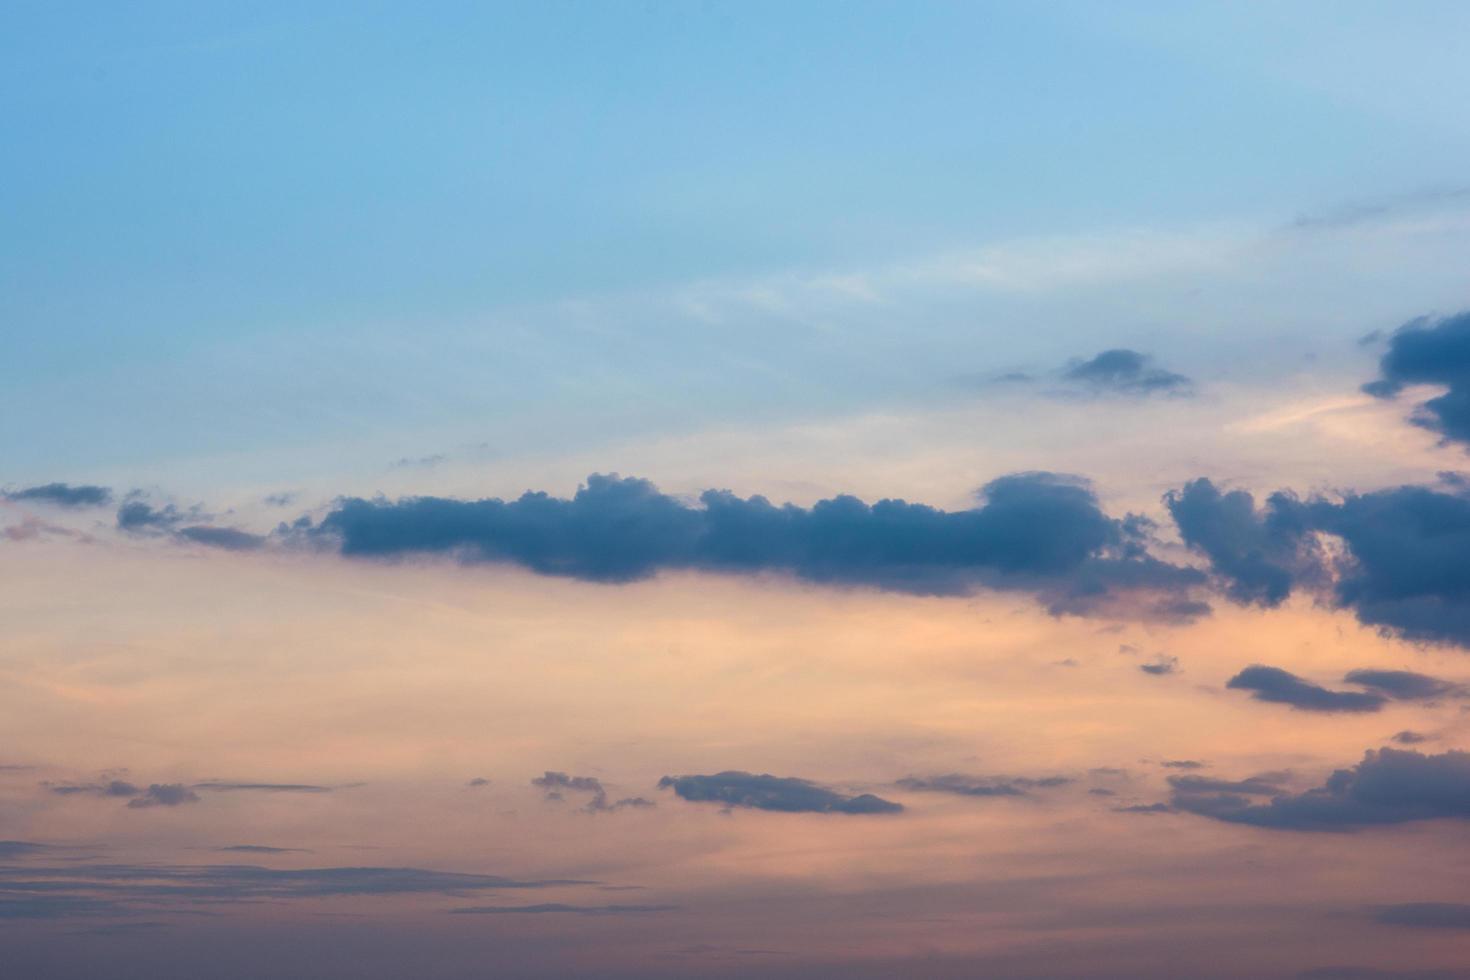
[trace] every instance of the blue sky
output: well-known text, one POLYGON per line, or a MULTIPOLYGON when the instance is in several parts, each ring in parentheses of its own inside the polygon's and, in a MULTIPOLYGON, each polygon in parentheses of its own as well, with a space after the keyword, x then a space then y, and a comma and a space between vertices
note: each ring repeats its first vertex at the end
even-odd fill
POLYGON ((1465 829, 1470 813, 1470 124, 1470 5, 1462 3, 16 3, 0 4, 0 947, 10 973, 66 978, 330 978, 637 977, 1393 978, 1465 976, 1465 829))
MULTIPOLYGON (((1298 217, 1459 190, 1470 155, 1470 130, 1455 98, 1468 71, 1452 47, 1468 16, 1462 5, 1299 4, 1248 13, 1225 6, 933 4, 603 5, 394 5, 10 5, 0 17, 0 118, 17 137, 0 163, 0 309, 10 353, 0 364, 6 452, 17 466, 81 471, 130 459, 166 460, 217 448, 340 439, 342 422, 382 401, 375 382, 419 392, 395 417, 433 429, 466 408, 493 418, 573 378, 584 397, 605 354, 583 342, 601 313, 570 326, 563 306, 715 283, 860 272, 1036 236, 1104 235, 1242 222, 1267 229, 1298 217), (383 332, 433 335, 442 352, 417 351, 410 375, 391 351, 372 353, 383 332), (480 390, 459 399, 466 344, 484 349, 480 390), (289 385, 256 357, 302 376, 289 385)), ((811 349, 811 364, 838 363, 830 385, 796 395, 752 374, 709 404, 727 417, 846 409, 942 383, 928 363, 890 344, 878 370, 844 369, 841 349, 811 349)), ((606 394, 663 405, 711 356, 685 318, 651 316, 618 327, 636 346, 606 394)), ((941 331, 971 373, 1003 367, 989 344, 964 338, 994 315, 954 301, 936 313, 912 304, 886 315, 888 332, 941 331)), ((563 430, 554 396, 535 409, 549 441, 563 430)), ((769 344, 735 340, 730 360, 760 359, 769 344)), ((1076 335, 1057 310, 1047 336, 1076 335)), ((619 425, 658 429, 658 410, 619 425)), ((1122 319, 1086 329, 1137 330, 1122 319)))

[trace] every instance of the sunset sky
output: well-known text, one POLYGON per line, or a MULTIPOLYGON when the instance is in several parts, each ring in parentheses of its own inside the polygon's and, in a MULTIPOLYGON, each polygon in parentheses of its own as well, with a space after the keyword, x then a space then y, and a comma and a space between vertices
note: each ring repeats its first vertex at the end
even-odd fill
POLYGON ((0 3, 0 975, 27 980, 618 978, 1470 978, 1470 416, 1470 6, 1462 3, 58 3, 0 3))

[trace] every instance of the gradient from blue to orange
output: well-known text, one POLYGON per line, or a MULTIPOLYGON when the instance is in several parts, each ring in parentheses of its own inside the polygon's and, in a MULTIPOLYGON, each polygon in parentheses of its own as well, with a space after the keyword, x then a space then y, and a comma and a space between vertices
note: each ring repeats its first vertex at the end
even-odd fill
POLYGON ((0 11, 0 333, 0 948, 22 977, 941 976, 1462 976, 1470 898, 1459 876, 1470 789, 1463 445, 1455 397, 1470 377, 1464 256, 1470 249, 1470 67, 1458 51, 1470 19, 1464 4, 492 4, 14 4, 0 11))

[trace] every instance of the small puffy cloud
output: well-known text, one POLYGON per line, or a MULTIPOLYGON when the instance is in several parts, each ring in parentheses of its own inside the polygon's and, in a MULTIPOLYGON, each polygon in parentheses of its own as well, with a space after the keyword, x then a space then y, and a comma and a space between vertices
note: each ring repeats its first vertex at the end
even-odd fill
POLYGON ((1253 665, 1241 671, 1228 681, 1227 688, 1249 691, 1256 701, 1286 704, 1301 710, 1320 712, 1370 712, 1379 710, 1387 700, 1384 695, 1370 692, 1336 691, 1319 686, 1280 668, 1262 665, 1253 665))
POLYGON ((1171 656, 1161 656, 1148 663, 1139 665, 1139 670, 1148 674, 1156 676, 1162 676, 1175 673, 1178 669, 1178 658, 1171 656))
POLYGON ((1401 730, 1393 735, 1391 738, 1395 743, 1403 745, 1409 745, 1420 744, 1430 740, 1430 736, 1410 730, 1401 730))
POLYGON ((128 500, 118 508, 116 517, 117 527, 121 530, 134 533, 157 532, 163 530, 171 530, 186 518, 172 503, 156 508, 143 500, 128 500))
POLYGON ((113 493, 110 488, 96 485, 73 485, 57 482, 6 492, 3 496, 10 501, 41 503, 70 508, 81 508, 103 506, 111 502, 113 493))
POLYGON ((1194 760, 1165 760, 1160 763, 1162 767, 1167 768, 1185 770, 1197 770, 1205 767, 1204 763, 1194 760))
POLYGON ((1181 394, 1191 391, 1192 381, 1183 375, 1168 371, 1156 366, 1150 356, 1130 349, 1119 348, 1106 350, 1089 359, 1074 363, 1062 374, 1065 380, 1100 392, 1139 396, 1155 394, 1181 394))
POLYGON ((1363 760, 1351 768, 1335 770, 1321 786, 1296 794, 1281 792, 1265 803, 1239 792, 1210 792, 1176 789, 1172 803, 1179 809, 1224 821, 1266 828, 1306 831, 1344 831, 1363 827, 1436 819, 1470 820, 1470 752, 1452 751, 1427 756, 1416 751, 1385 748, 1366 752, 1363 760))
POLYGON ((714 802, 725 806, 793 813, 839 813, 857 815, 897 813, 903 811, 903 805, 869 794, 849 795, 838 792, 804 779, 736 771, 727 771, 710 775, 665 776, 659 782, 659 789, 672 789, 677 796, 690 802, 714 802))

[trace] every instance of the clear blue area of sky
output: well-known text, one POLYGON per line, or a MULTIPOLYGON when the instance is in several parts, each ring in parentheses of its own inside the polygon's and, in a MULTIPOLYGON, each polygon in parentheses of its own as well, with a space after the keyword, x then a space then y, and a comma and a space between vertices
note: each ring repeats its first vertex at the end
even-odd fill
MULTIPOLYGON (((1470 10, 1466 4, 1274 5, 887 3, 9 3, 0 8, 0 381, 1 451, 39 462, 51 427, 86 428, 79 409, 60 395, 96 385, 117 395, 128 372, 222 342, 356 329, 357 324, 449 322, 495 310, 698 280, 857 267, 1020 236, 1294 213, 1352 200, 1457 185, 1470 170, 1470 129, 1463 116, 1470 10)), ((45 459, 78 468, 83 458, 47 453, 45 459)))

